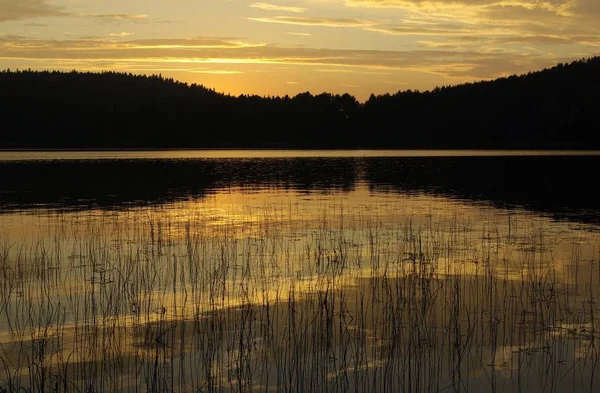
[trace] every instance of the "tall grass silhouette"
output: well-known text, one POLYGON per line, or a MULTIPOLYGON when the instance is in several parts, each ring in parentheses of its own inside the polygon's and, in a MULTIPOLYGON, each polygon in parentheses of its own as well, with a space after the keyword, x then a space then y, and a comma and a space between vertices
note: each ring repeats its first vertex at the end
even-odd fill
POLYGON ((201 214, 169 215, 155 209, 146 215, 108 212, 53 214, 47 220, 52 223, 43 236, 4 237, 0 249, 0 392, 255 392, 527 392, 598 392, 600 268, 597 233, 576 230, 566 234, 535 220, 510 214, 500 220, 480 222, 452 210, 418 219, 409 215, 386 216, 345 210, 342 202, 317 214, 306 214, 291 205, 271 205, 248 212, 241 220, 223 217, 218 222, 201 214))

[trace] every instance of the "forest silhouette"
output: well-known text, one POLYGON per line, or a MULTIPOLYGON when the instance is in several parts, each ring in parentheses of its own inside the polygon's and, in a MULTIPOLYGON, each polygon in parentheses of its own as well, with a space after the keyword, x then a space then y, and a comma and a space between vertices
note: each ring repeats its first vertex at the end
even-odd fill
POLYGON ((301 93, 293 97, 264 97, 253 95, 230 96, 196 84, 190 85, 157 75, 148 76, 111 72, 95 73, 44 71, 0 71, 0 106, 2 110, 2 130, 0 134, 0 149, 151 148, 551 148, 600 149, 600 56, 521 75, 437 88, 430 91, 400 91, 394 94, 373 95, 363 104, 349 94, 342 95, 301 93))

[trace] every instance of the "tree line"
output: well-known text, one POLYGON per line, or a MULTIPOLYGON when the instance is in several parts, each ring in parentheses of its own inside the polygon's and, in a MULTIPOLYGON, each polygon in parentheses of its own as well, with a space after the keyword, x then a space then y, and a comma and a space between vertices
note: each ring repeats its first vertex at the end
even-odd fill
POLYGON ((424 92, 407 90, 393 94, 373 95, 363 104, 349 94, 342 95, 301 93, 293 97, 232 96, 219 93, 202 85, 182 83, 159 75, 150 76, 111 72, 0 71, 0 105, 3 125, 0 132, 0 148, 470 148, 600 148, 600 56, 521 75, 439 88, 424 92))

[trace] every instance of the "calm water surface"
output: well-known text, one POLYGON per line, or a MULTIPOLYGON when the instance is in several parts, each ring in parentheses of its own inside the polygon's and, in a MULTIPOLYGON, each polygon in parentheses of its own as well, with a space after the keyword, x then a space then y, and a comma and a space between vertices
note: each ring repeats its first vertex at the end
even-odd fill
POLYGON ((596 152, 459 152, 169 151, 165 152, 0 152, 0 388, 4 391, 120 391, 451 392, 596 392, 599 388, 600 213, 594 178, 600 159, 596 152))

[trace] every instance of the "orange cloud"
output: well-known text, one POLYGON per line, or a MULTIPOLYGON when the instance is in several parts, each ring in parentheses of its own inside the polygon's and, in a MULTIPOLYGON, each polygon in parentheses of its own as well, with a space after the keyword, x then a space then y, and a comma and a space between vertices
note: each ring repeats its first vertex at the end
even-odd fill
POLYGON ((253 3, 248 7, 261 9, 267 11, 276 11, 285 12, 298 13, 302 13, 307 9, 300 7, 284 6, 267 3, 261 3, 253 3))
POLYGON ((336 18, 314 17, 300 17, 278 16, 267 18, 256 18, 252 17, 248 18, 250 20, 267 23, 273 23, 294 25, 311 26, 344 27, 365 27, 374 25, 376 23, 372 21, 353 19, 336 18))
POLYGON ((69 14, 61 7, 49 4, 46 0, 2 0, 0 3, 0 22, 15 20, 19 20, 43 17, 58 16, 64 16, 69 14))

